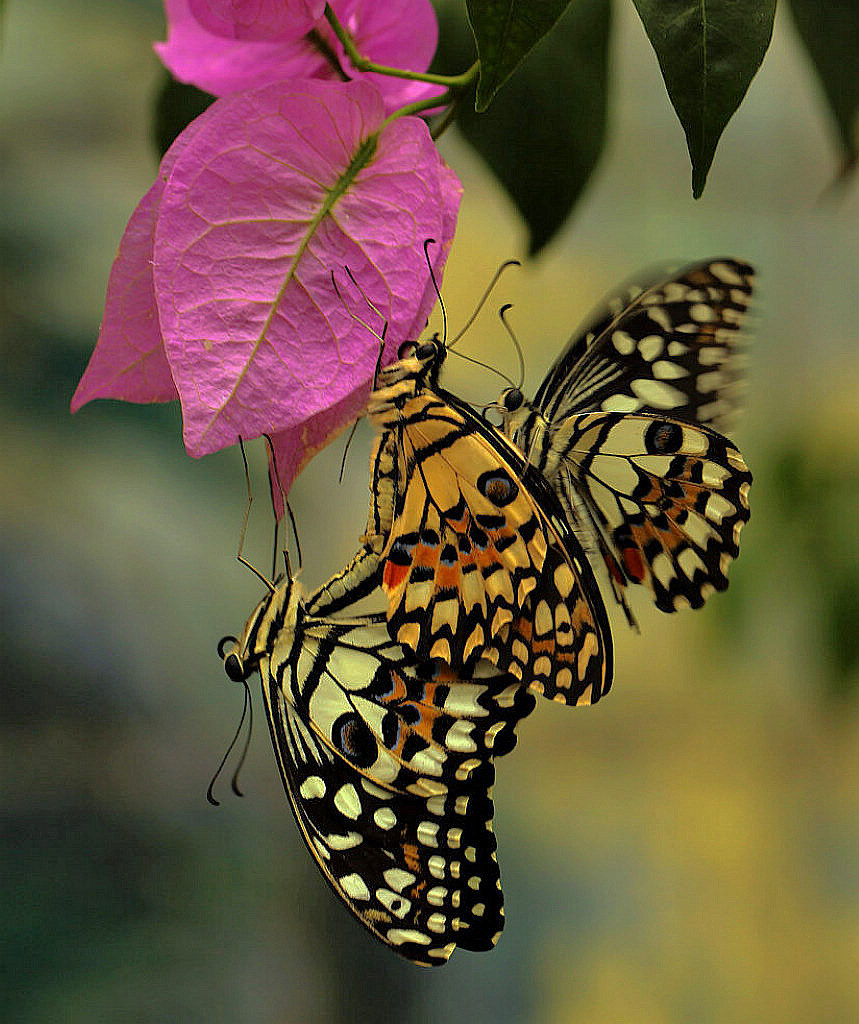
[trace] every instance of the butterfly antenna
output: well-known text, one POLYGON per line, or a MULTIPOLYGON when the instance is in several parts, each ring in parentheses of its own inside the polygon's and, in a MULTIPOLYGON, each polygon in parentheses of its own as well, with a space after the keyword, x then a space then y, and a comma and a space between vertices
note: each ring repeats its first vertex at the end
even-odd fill
POLYGON ((515 388, 515 386, 512 380, 505 374, 493 366, 475 358, 457 351, 452 354, 463 360, 487 370, 499 377, 506 383, 515 388))
POLYGON ((383 342, 387 333, 388 321, 383 313, 369 297, 364 290, 351 271, 349 267, 344 265, 344 270, 361 295, 367 305, 380 319, 383 325, 381 332, 377 332, 368 327, 371 332, 383 342))
POLYGON ((358 420, 356 419, 353 423, 348 436, 343 450, 338 478, 338 483, 342 485, 344 476, 347 455, 358 426, 358 420))
POLYGON ((445 307, 439 287, 429 255, 429 246, 436 244, 436 240, 432 238, 427 238, 424 242, 424 248, 425 258, 430 276, 440 307, 442 318, 442 344, 447 348, 447 317, 445 307))
POLYGON ((243 461, 248 498, 243 520, 239 545, 236 557, 239 562, 247 568, 273 593, 276 589, 273 583, 245 558, 242 553, 253 499, 251 487, 248 462, 242 439, 239 435, 238 441, 243 461))
POLYGON ((524 356, 519 342, 512 328, 508 322, 505 315, 512 305, 508 303, 501 307, 498 314, 514 345, 518 357, 520 374, 519 375, 519 383, 515 386, 520 392, 524 384, 525 370, 524 356))
POLYGON ((243 680, 245 695, 244 705, 242 715, 242 721, 247 710, 248 722, 248 727, 245 741, 238 762, 237 766, 231 778, 231 789, 237 796, 241 797, 245 794, 239 789, 238 782, 238 778, 246 760, 253 732, 253 702, 251 698, 249 688, 246 680, 243 680))
MULTIPOLYGON (((220 806, 220 802, 214 797, 213 789, 230 755, 235 747, 240 735, 251 704, 249 687, 246 680, 242 680, 244 691, 244 701, 242 713, 237 729, 212 777, 206 792, 207 801, 214 806, 220 806)), ((233 791, 239 796, 243 795, 237 785, 237 776, 242 767, 249 747, 250 737, 249 733, 241 755, 239 765, 233 775, 232 784, 233 791)), ((252 726, 252 709, 251 711, 251 728, 252 726)))
POLYGON ((472 314, 463 327, 452 341, 446 346, 449 348, 456 344, 459 340, 471 326, 481 311, 491 294, 503 273, 511 266, 522 266, 518 260, 513 259, 503 262, 496 272, 472 314))

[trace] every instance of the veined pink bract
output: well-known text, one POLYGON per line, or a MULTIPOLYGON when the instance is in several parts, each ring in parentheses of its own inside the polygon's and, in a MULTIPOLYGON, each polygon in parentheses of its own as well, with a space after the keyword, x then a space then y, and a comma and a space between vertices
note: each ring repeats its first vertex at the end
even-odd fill
POLYGON ((114 267, 99 344, 72 402, 73 410, 97 396, 152 402, 171 397, 165 362, 182 405, 186 448, 195 457, 264 433, 274 434, 280 478, 287 489, 302 465, 361 410, 371 387, 380 342, 356 317, 388 328, 387 362, 401 342, 418 334, 436 299, 423 250, 427 238, 438 240, 429 253, 438 279, 452 241, 461 188, 454 174, 441 160, 423 120, 403 117, 384 126, 384 105, 378 91, 368 83, 280 82, 218 101, 176 141, 162 164, 162 187, 154 186, 133 215, 114 267), (141 346, 133 345, 139 324, 146 325, 141 346))
POLYGON ((211 33, 230 39, 251 41, 262 40, 292 40, 305 35, 322 16, 326 0, 189 0, 190 10, 199 23, 211 33))
MULTIPOLYGON (((168 41, 154 44, 159 57, 176 78, 219 96, 284 80, 307 78, 342 81, 324 48, 330 48, 350 78, 371 80, 383 94, 386 110, 389 114, 404 105, 438 95, 445 90, 439 86, 353 70, 338 40, 324 19, 314 26, 318 39, 308 36, 290 39, 256 38, 228 38, 207 30, 192 13, 192 0, 165 0, 168 22, 168 41)), ((335 0, 332 5, 340 20, 352 35, 361 54, 377 63, 422 72, 428 68, 437 44, 438 24, 430 0, 335 0)))

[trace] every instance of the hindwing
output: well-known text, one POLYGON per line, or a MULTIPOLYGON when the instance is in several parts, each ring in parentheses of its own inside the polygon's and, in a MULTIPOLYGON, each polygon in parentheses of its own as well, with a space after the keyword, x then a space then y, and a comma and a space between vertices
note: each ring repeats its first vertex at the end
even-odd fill
POLYGON ((371 508, 362 548, 351 562, 311 596, 307 605, 315 614, 337 608, 379 583, 386 594, 389 634, 421 660, 437 660, 467 674, 479 659, 488 659, 540 692, 571 704, 594 702, 610 688, 613 661, 610 629, 600 593, 579 542, 566 522, 558 500, 544 479, 501 432, 487 423, 467 404, 438 386, 438 369, 445 351, 436 339, 383 370, 367 411, 381 431, 371 462, 371 508), (534 616, 539 616, 539 644, 534 645, 534 616))
POLYGON ((739 553, 739 533, 749 518, 748 496, 752 478, 738 449, 722 435, 706 427, 653 416, 593 413, 567 416, 554 435, 553 454, 558 461, 557 477, 571 517, 581 517, 599 542, 616 594, 629 582, 643 584, 652 591, 657 608, 670 612, 682 607, 700 607, 711 592, 728 587, 727 566, 739 553))

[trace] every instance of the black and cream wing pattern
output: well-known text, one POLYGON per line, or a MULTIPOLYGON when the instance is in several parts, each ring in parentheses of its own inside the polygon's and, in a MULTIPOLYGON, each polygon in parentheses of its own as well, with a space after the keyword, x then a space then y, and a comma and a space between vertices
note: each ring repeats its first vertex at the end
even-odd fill
POLYGON ((739 533, 749 518, 748 496, 752 478, 738 448, 720 432, 736 411, 745 355, 743 328, 752 293, 754 274, 750 265, 734 258, 703 261, 610 298, 587 326, 575 334, 544 380, 531 404, 514 388, 502 395, 506 434, 551 483, 573 528, 605 563, 616 598, 633 621, 623 590, 631 583, 647 586, 661 611, 700 606, 711 592, 727 588, 727 568, 739 551, 739 533))
POLYGON ((534 708, 535 698, 519 681, 485 663, 478 664, 469 678, 456 677, 444 664, 419 665, 408 651, 390 639, 383 615, 328 619, 307 614, 297 582, 286 579, 277 582, 252 614, 239 638, 227 637, 218 645, 228 676, 239 681, 259 669, 272 740, 284 787, 304 842, 328 883, 345 905, 374 936, 401 955, 421 965, 443 964, 456 947, 480 951, 493 947, 503 927, 503 901, 493 828, 494 759, 514 748, 516 724, 534 708))

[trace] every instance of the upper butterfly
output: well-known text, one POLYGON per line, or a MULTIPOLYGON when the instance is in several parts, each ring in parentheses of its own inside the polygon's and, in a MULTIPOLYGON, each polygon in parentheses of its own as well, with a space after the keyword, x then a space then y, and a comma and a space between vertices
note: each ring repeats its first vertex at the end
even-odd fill
POLYGON ((381 585, 388 599, 388 625, 391 636, 422 660, 440 660, 460 672, 484 657, 552 699, 569 704, 595 703, 611 686, 612 646, 609 624, 593 572, 550 487, 507 438, 483 420, 471 407, 439 386, 438 375, 447 349, 437 338, 423 344, 402 346, 399 360, 381 371, 367 411, 380 430, 371 460, 371 510, 362 548, 349 565, 308 598, 308 609, 315 614, 332 611, 381 585))
POLYGON ((229 678, 240 681, 259 669, 270 731, 285 790, 307 848, 338 897, 373 935, 403 956, 421 965, 444 964, 456 946, 483 951, 495 945, 503 926, 503 901, 492 826, 494 759, 514 748, 516 723, 533 709, 536 700, 521 683, 480 661, 469 678, 456 677, 445 665, 420 665, 389 637, 383 615, 325 619, 307 613, 298 583, 288 577, 277 581, 249 617, 240 637, 224 637, 218 648, 229 678))
POLYGON ((752 293, 753 269, 742 261, 726 258, 692 264, 679 272, 612 296, 586 327, 575 334, 542 383, 532 403, 527 403, 519 389, 508 389, 501 397, 505 433, 552 484, 574 529, 591 540, 605 562, 615 595, 630 621, 634 621, 623 592, 628 583, 643 584, 651 590, 658 609, 669 612, 685 606, 699 607, 712 591, 727 588, 727 565, 737 556, 739 532, 749 518, 748 495, 752 478, 738 449, 716 429, 724 426, 735 409, 743 360, 741 327, 752 293))

